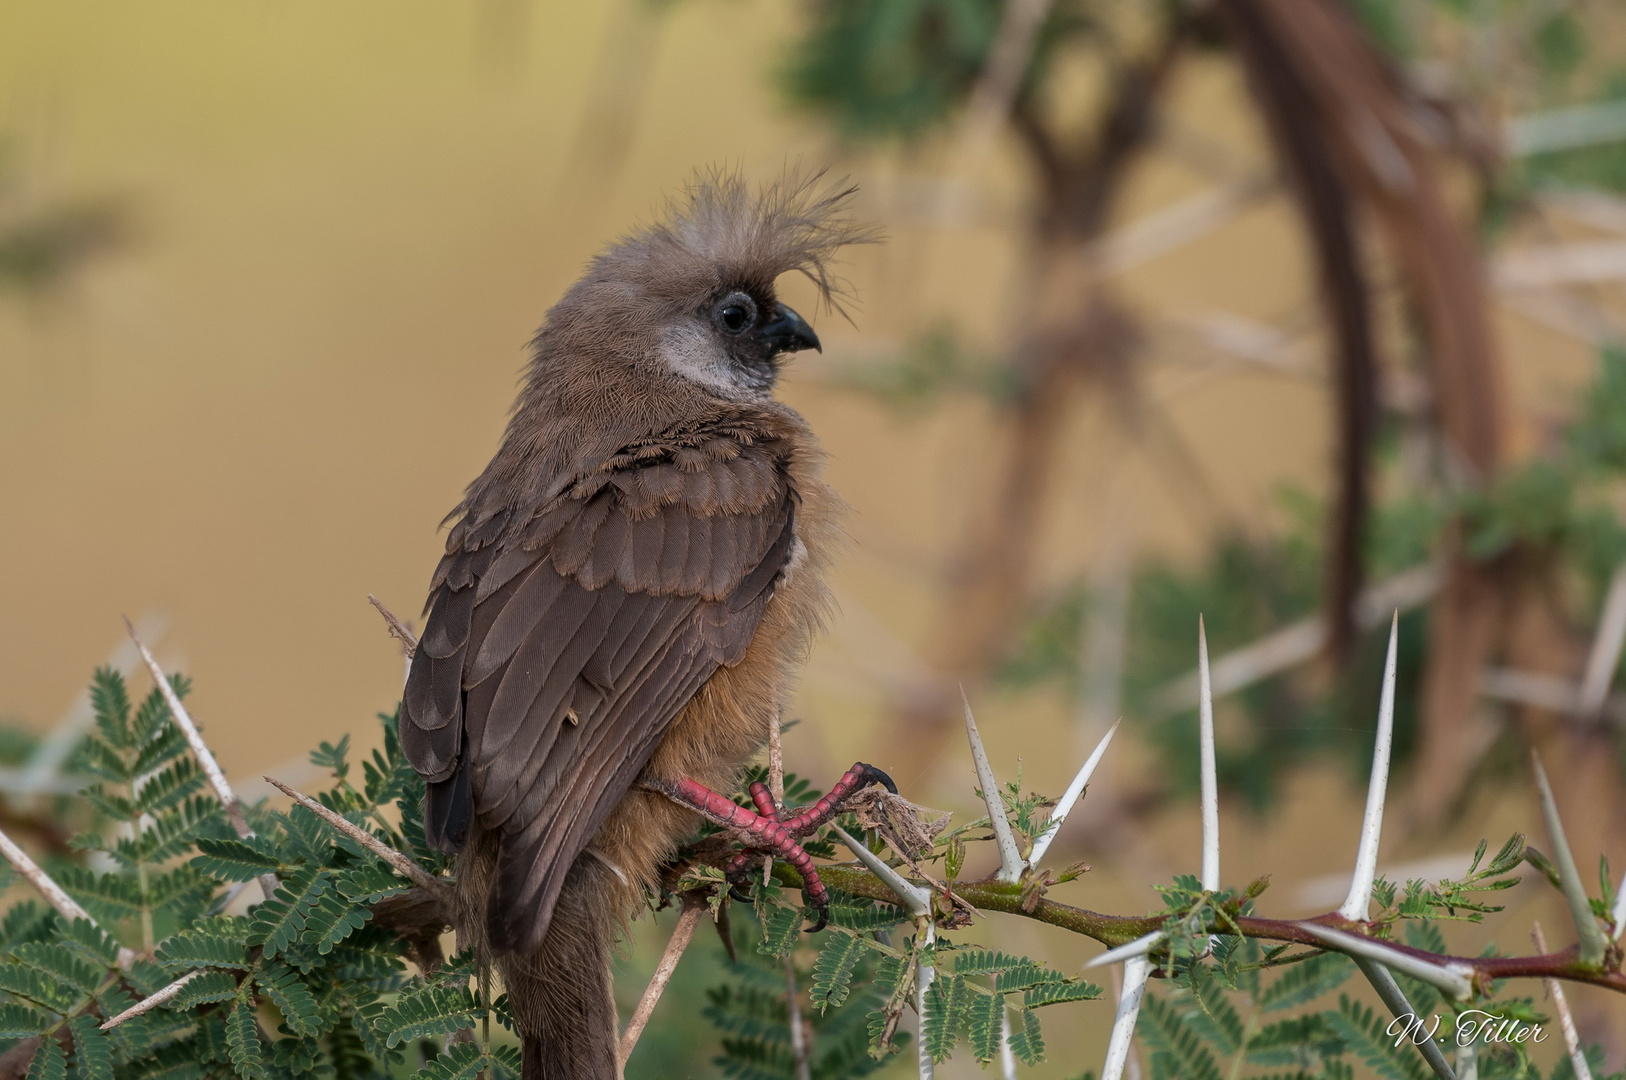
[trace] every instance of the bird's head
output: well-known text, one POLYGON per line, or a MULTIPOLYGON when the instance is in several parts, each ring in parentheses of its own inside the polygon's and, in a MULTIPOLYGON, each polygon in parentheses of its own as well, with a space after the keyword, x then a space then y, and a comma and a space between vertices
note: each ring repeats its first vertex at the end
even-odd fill
POLYGON ((698 177, 668 210, 666 220, 628 236, 597 257, 582 280, 555 306, 539 338, 539 360, 563 352, 604 365, 682 379, 713 395, 740 400, 762 399, 771 391, 785 355, 822 345, 808 321, 778 298, 776 284, 781 275, 798 271, 814 284, 825 307, 839 312, 843 286, 831 273, 830 260, 841 246, 875 240, 874 231, 849 220, 843 212, 854 188, 824 185, 821 174, 788 178, 756 190, 736 173, 714 173, 698 177))

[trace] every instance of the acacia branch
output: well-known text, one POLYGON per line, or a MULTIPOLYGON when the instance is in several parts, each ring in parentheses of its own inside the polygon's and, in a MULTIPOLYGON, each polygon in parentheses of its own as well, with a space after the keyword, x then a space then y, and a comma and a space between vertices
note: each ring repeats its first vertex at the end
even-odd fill
MULTIPOLYGON (((130 638, 167 705, 176 726, 180 731, 214 790, 231 824, 240 838, 251 838, 254 833, 230 784, 178 694, 151 653, 137 635, 134 625, 125 616, 124 621, 130 638)), ((266 873, 259 876, 258 880, 265 898, 270 899, 279 885, 275 874, 266 873)))
MULTIPOLYGON (((59 915, 69 922, 83 920, 100 929, 99 924, 7 835, 0 830, 0 852, 15 871, 28 880, 59 915)), ((117 955, 116 966, 127 970, 137 957, 133 950, 120 945, 117 955)))
POLYGON ((446 890, 448 882, 431 874, 410 858, 385 844, 370 832, 361 828, 328 807, 271 776, 264 776, 265 780, 322 819, 375 854, 400 874, 428 892, 438 894, 446 890))
MULTIPOLYGON (((1021 916, 1091 938, 1113 948, 1163 928, 1165 915, 1121 916, 1096 912, 1041 897, 1029 908, 1024 905, 1022 885, 983 881, 949 883, 955 894, 982 910, 1021 916)), ((1587 983, 1626 994, 1626 975, 1621 972, 1619 954, 1612 955, 1605 969, 1590 968, 1579 959, 1575 946, 1557 952, 1532 956, 1467 957, 1432 953, 1386 940, 1380 943, 1387 949, 1442 966, 1454 965, 1472 969, 1476 984, 1507 978, 1552 978, 1587 983)), ((1209 919, 1204 929, 1209 934, 1234 935, 1324 949, 1326 944, 1301 925, 1308 923, 1363 936, 1370 924, 1347 921, 1333 911, 1309 919, 1283 920, 1246 916, 1209 919)), ((895 904, 898 898, 892 888, 871 872, 854 866, 822 865, 817 869, 824 884, 855 896, 895 904)), ((793 867, 776 862, 773 875, 787 888, 802 888, 802 878, 793 867)))
POLYGON ((708 908, 707 898, 701 893, 692 893, 685 897, 681 913, 662 957, 620 1039, 618 1049, 619 1060, 624 1064, 635 1047, 662 994, 691 940, 701 917, 708 908))

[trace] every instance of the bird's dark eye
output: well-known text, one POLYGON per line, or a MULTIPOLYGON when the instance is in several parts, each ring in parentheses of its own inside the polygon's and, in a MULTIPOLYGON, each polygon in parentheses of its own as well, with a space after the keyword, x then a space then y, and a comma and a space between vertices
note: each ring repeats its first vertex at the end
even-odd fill
POLYGON ((728 295, 718 302, 713 310, 713 320, 719 329, 728 335, 738 335, 752 328, 755 324, 757 317, 757 306, 749 295, 742 292, 736 292, 728 295))

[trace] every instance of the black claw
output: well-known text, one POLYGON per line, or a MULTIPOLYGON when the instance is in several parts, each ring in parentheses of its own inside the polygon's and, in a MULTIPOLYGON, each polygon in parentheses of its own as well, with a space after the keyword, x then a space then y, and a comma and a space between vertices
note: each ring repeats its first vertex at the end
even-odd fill
POLYGON ((741 883, 730 886, 729 895, 733 900, 742 903, 749 904, 753 902, 748 884, 741 883))
POLYGON ((722 902, 719 906, 715 925, 731 963, 738 964, 738 956, 732 936, 731 921, 728 904, 722 902))
POLYGON ((823 907, 817 908, 818 914, 818 920, 815 925, 804 930, 805 933, 814 933, 824 930, 828 925, 828 910, 823 907))
POLYGON ((875 766, 865 763, 860 763, 865 770, 870 783, 881 783, 892 795, 899 795, 899 788, 888 774, 875 766))

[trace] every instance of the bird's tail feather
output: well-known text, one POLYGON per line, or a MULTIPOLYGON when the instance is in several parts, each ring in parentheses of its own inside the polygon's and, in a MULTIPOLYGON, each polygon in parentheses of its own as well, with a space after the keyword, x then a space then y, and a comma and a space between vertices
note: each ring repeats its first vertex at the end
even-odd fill
MULTIPOLYGON (((541 946, 534 952, 489 950, 501 972, 509 1006, 522 1041, 522 1080, 618 1080, 616 1022, 609 963, 618 921, 608 910, 604 870, 593 858, 583 856, 568 873, 541 946)), ((487 900, 490 891, 479 886, 481 879, 490 882, 496 844, 477 842, 467 848, 458 878, 474 888, 462 894, 469 899, 487 900)), ((472 903, 461 921, 484 931, 485 912, 472 903)), ((496 841, 488 834, 481 841, 496 841)))

